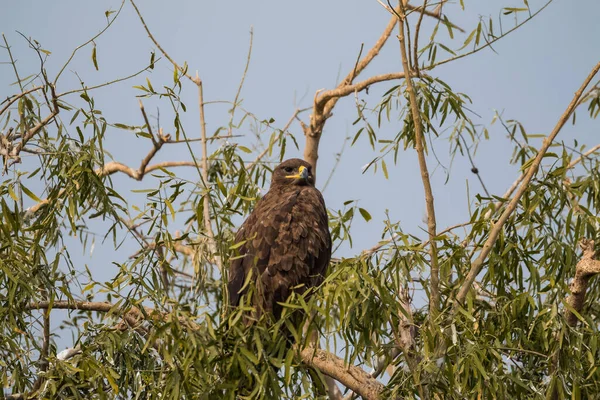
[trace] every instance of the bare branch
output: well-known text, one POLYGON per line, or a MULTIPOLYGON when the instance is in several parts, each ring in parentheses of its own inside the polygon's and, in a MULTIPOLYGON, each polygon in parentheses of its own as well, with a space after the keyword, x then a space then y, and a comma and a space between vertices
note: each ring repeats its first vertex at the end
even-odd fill
POLYGON ((142 24, 148 35, 151 40, 163 55, 170 61, 173 66, 192 82, 196 83, 195 79, 187 73, 187 68, 183 68, 172 59, 169 55, 160 45, 154 37, 147 26, 138 8, 133 0, 130 1, 136 12, 142 24))
POLYGON ((318 99, 318 102, 325 104, 330 100, 347 96, 353 93, 362 91, 371 85, 375 83, 392 80, 401 79, 405 78, 405 74, 400 72, 390 73, 373 76, 363 81, 354 84, 350 84, 343 86, 339 86, 335 89, 322 92, 318 99))
POLYGON ((565 308, 565 316, 568 324, 573 327, 576 326, 579 319, 577 315, 582 311, 585 300, 585 296, 589 281, 594 276, 600 274, 600 261, 596 260, 595 256, 594 241, 592 240, 582 239, 579 244, 583 251, 583 255, 580 261, 577 263, 575 276, 570 285, 571 295, 567 297, 566 301, 569 307, 565 308))
POLYGON ((156 138, 154 134, 153 134, 142 102, 140 100, 139 106, 152 139, 153 146, 149 153, 142 160, 140 167, 136 170, 121 163, 113 161, 105 164, 104 166, 94 171, 99 177, 110 175, 116 172, 122 172, 128 175, 135 180, 141 181, 146 173, 159 168, 179 166, 195 166, 195 162, 165 162, 148 167, 148 164, 165 143, 170 140, 170 134, 164 135, 160 131, 156 138))
POLYGON ((231 137, 232 133, 232 126, 235 113, 238 103, 239 99, 245 80, 249 66, 251 58, 253 45, 253 29, 251 26, 250 33, 250 41, 249 46, 246 63, 239 86, 234 99, 232 107, 230 111, 230 119, 228 125, 228 133, 231 137))
POLYGON ((542 160, 548 149, 569 118, 579 102, 579 100, 586 88, 600 69, 600 62, 592 70, 581 86, 577 91, 564 113, 560 116, 559 120, 550 135, 544 139, 543 143, 534 160, 527 171, 517 192, 511 200, 496 223, 494 223, 488 238, 484 244, 478 257, 471 265, 469 272, 459 290, 453 308, 455 312, 464 301, 476 277, 482 269, 484 264, 504 225, 508 219, 517 207, 521 198, 526 191, 530 182, 538 170, 542 160))

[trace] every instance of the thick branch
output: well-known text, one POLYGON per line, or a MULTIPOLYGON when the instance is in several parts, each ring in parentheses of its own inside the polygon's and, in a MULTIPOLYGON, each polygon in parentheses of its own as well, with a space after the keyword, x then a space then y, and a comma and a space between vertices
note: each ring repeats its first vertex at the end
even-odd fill
POLYGON ((565 310, 566 319, 568 324, 573 327, 577 325, 578 318, 575 313, 580 314, 584 304, 587 287, 590 279, 594 276, 600 274, 600 261, 595 259, 594 241, 584 239, 579 243, 583 251, 583 256, 577 264, 575 276, 570 286, 571 295, 566 300, 569 306, 565 310))
POLYGON ((454 312, 463 303, 471 287, 477 276, 481 271, 486 260, 501 232, 505 223, 517 207, 521 198, 528 188, 529 184, 538 170, 542 160, 547 151, 556 137, 570 117, 579 102, 580 98, 588 85, 600 69, 600 62, 592 70, 581 86, 577 91, 567 108, 548 137, 544 139, 543 144, 525 175, 517 192, 511 200, 502 214, 492 228, 488 238, 484 244, 478 257, 471 265, 471 267, 465 279, 458 292, 454 306, 454 312))
MULTIPOLYGON (((409 96, 415 137, 415 145, 425 194, 428 228, 428 232, 430 244, 431 269, 430 278, 431 282, 430 289, 431 296, 430 301, 430 312, 433 316, 437 315, 440 303, 439 272, 436 238, 436 220, 433 194, 430 181, 423 143, 424 138, 421 119, 417 97, 412 81, 409 77, 406 81, 406 90, 409 96)), ((405 76, 410 76, 411 70, 408 63, 407 50, 404 35, 405 15, 403 10, 401 10, 399 36, 402 64, 405 76)))
POLYGON ((299 353, 304 364, 319 369, 322 373, 335 379, 364 398, 370 400, 380 399, 384 386, 360 368, 353 365, 348 365, 340 358, 322 349, 306 348, 299 353))

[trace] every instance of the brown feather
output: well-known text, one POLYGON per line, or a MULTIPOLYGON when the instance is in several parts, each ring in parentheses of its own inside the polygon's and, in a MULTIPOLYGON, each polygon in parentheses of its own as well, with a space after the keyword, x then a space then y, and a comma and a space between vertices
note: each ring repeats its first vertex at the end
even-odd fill
POLYGON ((290 159, 281 164, 274 170, 270 191, 258 201, 253 211, 240 228, 235 239, 237 243, 245 241, 238 249, 238 257, 231 262, 229 270, 229 305, 238 306, 241 296, 247 291, 242 289, 246 277, 252 269, 256 270, 253 275, 257 285, 257 294, 253 300, 258 312, 262 310, 272 313, 277 319, 281 313, 281 307, 277 302, 285 302, 295 286, 301 286, 293 290, 303 294, 307 289, 322 284, 331 256, 331 241, 325 204, 322 195, 314 186, 310 164, 298 159, 290 159), (308 180, 286 178, 292 168, 295 175, 301 166, 309 170, 308 180))

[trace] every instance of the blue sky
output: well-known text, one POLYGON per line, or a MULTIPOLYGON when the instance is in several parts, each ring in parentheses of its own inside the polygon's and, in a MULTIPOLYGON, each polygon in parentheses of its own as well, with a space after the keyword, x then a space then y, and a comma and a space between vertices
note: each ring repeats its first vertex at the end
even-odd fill
MULTIPOLYGON (((255 33, 252 57, 242 94, 243 107, 263 119, 274 118, 281 128, 297 107, 310 107, 316 89, 331 89, 353 66, 363 42, 366 50, 378 39, 390 16, 376 0, 320 1, 169 1, 137 1, 146 22, 158 41, 180 65, 187 61, 191 72, 198 71, 204 82, 206 101, 233 100, 246 62, 251 27, 255 33)), ((473 121, 489 127, 491 139, 480 144, 474 159, 490 192, 501 195, 518 176, 517 168, 508 164, 513 148, 500 124, 489 126, 496 109, 507 119, 521 120, 529 133, 548 134, 593 65, 600 59, 599 1, 589 0, 574 2, 556 0, 536 18, 492 47, 469 57, 440 67, 431 73, 472 98, 473 121)), ((423 237, 425 211, 422 186, 415 153, 410 149, 400 154, 398 166, 389 161, 389 179, 360 170, 376 155, 363 139, 353 147, 347 146, 335 175, 324 194, 329 208, 340 208, 344 201, 354 199, 371 212, 373 220, 368 223, 358 219, 353 227, 354 249, 344 248, 339 255, 351 255, 378 243, 387 209, 393 221, 401 221, 404 230, 423 237)), ((38 71, 37 58, 17 31, 36 40, 51 53, 46 67, 53 77, 74 50, 106 25, 105 11, 118 9, 120 1, 87 2, 70 0, 47 2, 20 0, 5 3, 0 18, 0 28, 13 48, 22 76, 38 71)), ((79 86, 75 71, 90 86, 130 74, 147 65, 153 46, 128 2, 114 25, 96 41, 99 72, 92 66, 90 46, 81 50, 59 81, 59 93, 79 86)), ((482 190, 466 159, 457 158, 453 164, 449 181, 430 153, 429 162, 440 230, 468 219, 467 181, 471 196, 482 190)), ((96 103, 110 121, 142 125, 134 85, 143 84, 147 76, 154 83, 169 83, 173 67, 163 59, 152 73, 145 73, 130 81, 94 92, 96 103)), ((323 184, 346 137, 356 134, 354 98, 341 99, 324 131, 319 160, 319 184, 323 184)), ((522 7, 522 2, 465 1, 465 11, 457 3, 444 6, 449 19, 469 32, 481 17, 498 19, 501 6, 522 7)), ((137 166, 151 146, 137 141, 124 131, 108 129, 107 147, 116 160, 137 166)), ((575 137, 580 143, 598 144, 598 128, 580 111, 577 126, 567 125, 558 138, 571 145, 575 137)), ((393 37, 362 77, 401 70, 398 45, 393 37)), ((189 135, 199 137, 196 88, 188 83, 182 95, 189 109, 183 121, 189 135)), ((227 105, 207 105, 208 134, 228 122, 227 105)), ((0 64, 0 97, 16 93, 11 65, 0 64)), ((168 146, 158 154, 156 161, 190 159, 185 146, 168 146)), ((101 270, 114 260, 115 253, 97 254, 84 260, 92 269, 101 270)), ((384 83, 359 96, 374 105, 392 84, 384 83)), ((147 182, 137 183, 122 175, 113 179, 120 190, 151 187, 147 182)), ((434 143, 438 157, 448 166, 448 142, 441 138, 434 143)), ((377 133, 383 138, 393 138, 400 124, 394 120, 377 133)), ((429 37, 434 22, 426 18, 421 35, 423 40, 429 37)), ((161 107, 161 117, 167 133, 172 115, 161 107)), ((176 173, 194 180, 195 171, 179 169, 176 173)), ((451 47, 459 48, 467 35, 458 34, 451 47)), ((291 129, 303 144, 301 128, 295 123, 291 129)), ((512 27, 511 17, 503 17, 504 31, 512 27)), ((530 1, 531 8, 536 11, 544 2, 530 1)), ((124 247, 118 254, 127 255, 136 250, 124 247)), ((148 100, 145 107, 151 111, 157 104, 148 100)), ((6 52, 1 52, 0 61, 7 61, 6 52)), ((28 169, 26 157, 21 169, 28 169)))

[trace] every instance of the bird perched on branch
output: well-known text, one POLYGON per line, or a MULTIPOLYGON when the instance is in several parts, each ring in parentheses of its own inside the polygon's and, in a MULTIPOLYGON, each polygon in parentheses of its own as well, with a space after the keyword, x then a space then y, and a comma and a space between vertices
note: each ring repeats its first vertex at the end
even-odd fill
POLYGON ((277 319, 281 316, 282 306, 277 303, 285 302, 292 292, 302 294, 307 290, 322 283, 331 257, 331 240, 328 224, 327 212, 322 194, 314 187, 314 178, 311 165, 300 159, 288 159, 274 169, 270 188, 268 192, 256 205, 253 211, 240 228, 235 239, 239 254, 230 263, 228 288, 230 307, 239 305, 241 297, 248 292, 247 279, 250 273, 256 288, 252 301, 256 309, 255 317, 259 317, 263 313, 270 313, 277 319))

